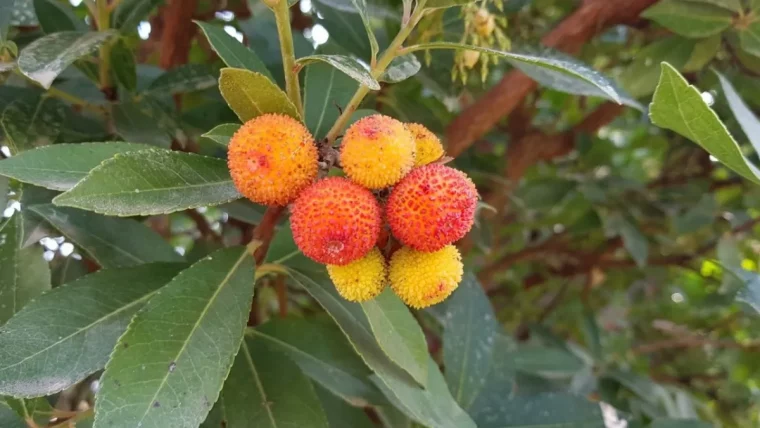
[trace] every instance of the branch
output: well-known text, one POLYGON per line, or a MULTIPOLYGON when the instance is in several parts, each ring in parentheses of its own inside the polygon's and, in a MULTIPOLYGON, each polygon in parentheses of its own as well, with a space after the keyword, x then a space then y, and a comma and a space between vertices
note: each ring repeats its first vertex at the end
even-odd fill
POLYGON ((274 234, 275 228, 280 216, 285 212, 285 207, 281 206, 269 206, 265 212, 259 224, 254 228, 252 239, 260 242, 260 246, 254 251, 254 256, 257 266, 262 264, 263 262, 274 234))
POLYGON ((169 69, 188 62, 191 43, 197 28, 192 21, 197 5, 197 0, 173 0, 162 10, 163 22, 163 29, 160 47, 160 57, 159 64, 162 69, 169 69))
MULTIPOLYGON (((454 158, 463 152, 482 136, 486 134, 500 119, 515 110, 529 94, 537 88, 537 83, 516 69, 508 74, 496 85, 475 103, 467 108, 448 126, 446 134, 448 144, 447 153, 454 158)), ((601 32, 614 25, 634 22, 642 11, 658 1, 656 0, 585 0, 579 8, 542 39, 542 45, 571 54, 577 54, 585 43, 601 32)))

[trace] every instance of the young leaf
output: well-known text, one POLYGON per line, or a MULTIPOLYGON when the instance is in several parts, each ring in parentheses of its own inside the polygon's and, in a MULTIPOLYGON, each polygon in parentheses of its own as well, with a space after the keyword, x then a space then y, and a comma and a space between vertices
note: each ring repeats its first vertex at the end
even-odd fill
POLYGON ((103 162, 73 188, 55 198, 53 202, 57 205, 75 207, 108 215, 125 216, 163 214, 193 208, 224 203, 240 197, 232 182, 224 160, 187 153, 156 150, 146 150, 117 155, 103 162))
POLYGON ((499 328, 490 302, 484 292, 482 287, 473 274, 467 273, 462 282, 450 298, 445 301, 443 344, 444 365, 446 368, 445 377, 453 396, 464 409, 468 409, 479 394, 486 383, 491 365, 495 338, 498 334, 499 328))
POLYGON ((72 283, 53 289, 25 307, 0 328, 0 394, 27 397, 49 395, 65 389, 104 367, 118 338, 126 328, 135 312, 161 287, 170 281, 181 269, 181 264, 152 264, 125 269, 103 270, 86 276, 72 283), (59 323, 60 319, 66 319, 67 323, 59 323))
POLYGON ((397 83, 407 79, 418 73, 421 68, 421 64, 414 54, 410 53, 405 55, 399 56, 394 58, 384 73, 379 79, 381 82, 397 83))
POLYGON ((346 338, 334 324, 321 320, 289 319, 271 321, 249 332, 253 337, 263 339, 262 342, 279 350, 292 359, 306 375, 349 403, 355 406, 386 404, 387 402, 377 388, 367 378, 372 372, 368 369, 346 338))
POLYGON ((688 83, 673 67, 666 63, 662 63, 662 73, 650 107, 650 118, 655 125, 671 130, 697 143, 728 167, 756 184, 760 184, 760 171, 745 158, 736 142, 715 113, 703 100, 699 91, 688 83))
POLYGON ((296 365, 280 353, 262 346, 261 339, 245 338, 221 393, 224 404, 226 426, 245 428, 275 428, 288 426, 301 427, 328 428, 327 419, 313 386, 308 378, 304 376, 296 365))
POLYGON ((20 181, 54 190, 66 191, 72 187, 103 161, 112 157, 118 153, 142 150, 150 147, 140 144, 115 142, 101 143, 57 144, 23 152, 0 162, 0 174, 20 181))
POLYGON ((240 119, 244 123, 251 119, 267 113, 283 113, 300 121, 300 117, 295 107, 284 92, 265 76, 260 73, 234 68, 222 68, 219 80, 220 91, 230 107, 240 119))
POLYGON ((232 137, 242 125, 238 124, 222 124, 215 127, 209 131, 202 135, 202 137, 209 139, 222 146, 227 147, 232 137))
POLYGON ((210 66, 203 64, 185 64, 167 71, 155 79, 144 92, 153 95, 166 95, 196 91, 206 89, 216 85, 217 80, 210 66))
POLYGON ((37 82, 46 89, 50 87, 57 76, 67 67, 79 58, 92 52, 116 33, 109 31, 85 32, 68 32, 57 32, 37 39, 22 50, 18 58, 18 66, 20 71, 29 78, 37 82))
POLYGON ((11 2, 13 6, 10 18, 10 25, 19 26, 38 26, 38 21, 33 5, 33 0, 16 0, 11 2))
POLYGON ((353 58, 345 55, 324 55, 318 54, 299 58, 297 63, 304 66, 317 62, 322 62, 332 66, 344 73, 361 84, 373 90, 380 90, 380 85, 363 65, 353 58))
POLYGON ((118 5, 114 11, 113 16, 113 27, 125 31, 134 31, 139 23, 148 17, 151 11, 157 6, 165 2, 163 0, 123 0, 118 5))
POLYGON ((240 346, 253 295, 254 262, 244 247, 235 247, 217 251, 179 274, 151 299, 135 317, 119 340, 104 372, 95 405, 95 427, 99 428, 127 424, 144 428, 197 427, 205 418, 217 398, 240 346))
POLYGON ((87 31, 88 29, 84 21, 78 18, 71 9, 70 6, 54 0, 34 0, 33 3, 36 15, 38 18, 40 26, 46 34, 65 31, 87 31))
POLYGON ((136 63, 134 55, 132 51, 122 39, 119 39, 111 48, 110 54, 111 66, 117 82, 125 89, 131 93, 135 91, 137 84, 136 63))
POLYGON ((15 214, 0 227, 0 278, 0 321, 1 326, 31 300, 50 288, 50 273, 48 265, 42 256, 42 248, 38 246, 27 248, 21 248, 23 231, 21 215, 15 214))
POLYGON ((173 247, 154 231, 140 222, 130 219, 107 217, 90 212, 71 208, 57 207, 51 204, 34 205, 31 210, 39 215, 68 238, 77 244, 104 268, 126 267, 155 262, 180 262, 184 259, 174 251, 173 247))
POLYGON ((503 58, 515 67, 539 83, 556 90, 567 93, 605 98, 620 104, 624 103, 638 109, 637 103, 622 96, 611 81, 593 69, 568 57, 553 54, 553 56, 543 56, 528 54, 520 54, 475 46, 446 42, 432 42, 408 47, 409 52, 413 51, 431 49, 460 49, 473 50, 503 58))
POLYGON ((731 83, 721 73, 715 72, 718 76, 724 93, 730 107, 735 117, 754 149, 756 153, 760 153, 760 122, 757 118, 739 96, 731 83))
POLYGON ((406 306, 390 289, 386 288, 379 296, 361 304, 379 345, 390 358, 394 362, 405 370, 423 387, 427 384, 427 363, 428 357, 427 343, 421 328, 406 306))
POLYGON ((701 38, 710 36, 721 32, 732 25, 733 13, 725 9, 706 4, 685 0, 662 0, 643 12, 641 16, 652 20, 677 34, 687 37, 701 38))
POLYGON ((361 31, 364 26, 364 21, 354 13, 353 7, 347 2, 339 5, 338 2, 332 2, 328 0, 317 0, 313 3, 315 8, 319 12, 318 23, 326 28, 329 34, 340 35, 339 37, 331 38, 330 41, 343 48, 347 51, 359 58, 369 58, 372 54, 372 48, 366 31, 361 31))
POLYGON ((271 80, 274 80, 265 64, 259 58, 256 53, 246 47, 240 42, 225 32, 223 28, 207 23, 200 21, 194 21, 203 31, 211 46, 228 67, 245 69, 262 74, 271 80))
POLYGON ((308 128, 317 140, 324 138, 329 129, 338 117, 342 109, 346 106, 357 89, 358 85, 354 80, 328 64, 314 64, 307 68, 304 86, 304 99, 305 121, 308 128))

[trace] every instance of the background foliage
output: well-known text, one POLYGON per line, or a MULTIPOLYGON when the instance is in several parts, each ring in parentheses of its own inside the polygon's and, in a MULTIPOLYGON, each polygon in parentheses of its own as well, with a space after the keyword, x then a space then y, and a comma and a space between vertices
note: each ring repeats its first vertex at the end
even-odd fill
POLYGON ((413 4, 394 0, 301 0, 289 9, 295 63, 283 65, 276 16, 288 20, 286 7, 275 14, 262 2, 239 0, 0 0, 0 208, 0 426, 153 427, 486 427, 746 427, 759 425, 760 283, 758 265, 760 123, 752 112, 760 108, 760 0, 503 0, 495 1, 427 0, 421 21, 398 52, 393 37, 407 30, 413 4), (322 270, 295 250, 284 210, 270 209, 239 199, 224 162, 226 144, 241 122, 266 112, 280 112, 302 119, 317 138, 336 139, 348 123, 375 112, 422 124, 441 135, 454 164, 475 179, 483 200, 473 232, 458 245, 465 256, 467 277, 449 300, 428 310, 411 312, 390 292, 360 306, 340 299, 322 270), (361 105, 349 104, 357 89, 368 94, 361 105), (251 258, 244 246, 253 239, 262 244, 251 258), (300 71, 302 91, 285 81, 300 71), (389 64, 378 66, 390 45, 389 64))

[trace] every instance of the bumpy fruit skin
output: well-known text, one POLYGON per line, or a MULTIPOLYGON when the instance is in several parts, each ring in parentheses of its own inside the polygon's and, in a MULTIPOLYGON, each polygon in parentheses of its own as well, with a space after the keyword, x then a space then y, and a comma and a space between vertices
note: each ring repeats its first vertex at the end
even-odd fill
POLYGON ((373 194, 368 190, 342 177, 330 177, 313 184, 302 192, 292 206, 291 227, 295 243, 306 256, 322 264, 343 266, 363 257, 375 246, 380 232, 381 222, 381 209, 373 194))
POLYGON ((440 164, 431 164, 415 169, 396 186, 391 193, 386 206, 386 218, 393 234, 401 243, 420 251, 435 251, 464 237, 472 227, 478 198, 478 194, 474 184, 463 172, 440 164))
POLYGON ((380 189, 395 184, 407 174, 413 166, 415 161, 415 142, 413 136, 401 122, 387 116, 376 114, 361 119, 349 127, 342 140, 340 160, 344 171, 351 180, 369 189, 380 189))
POLYGON ((408 247, 404 247, 395 252, 391 259, 389 269, 389 278, 392 289, 408 306, 419 309, 439 303, 447 298, 457 287, 463 276, 463 266, 460 253, 453 245, 448 245, 437 251, 433 252, 421 252, 408 247))
POLYGON ((377 248, 373 248, 367 255, 344 266, 332 265, 327 265, 327 271, 337 290, 340 295, 347 300, 355 302, 363 302, 374 298, 382 291, 386 284, 387 278, 387 269, 385 259, 381 253, 377 248))
POLYGON ((406 125, 407 129, 411 132, 415 140, 416 148, 415 167, 417 167, 429 164, 441 158, 445 153, 441 142, 437 136, 421 124, 412 123, 406 125))
POLYGON ((267 114, 255 118, 247 122, 233 135, 228 148, 228 165, 233 182, 240 193, 254 202, 267 205, 285 205, 293 201, 301 191, 314 181, 318 172, 318 152, 312 136, 303 124, 288 116, 276 114, 267 114))

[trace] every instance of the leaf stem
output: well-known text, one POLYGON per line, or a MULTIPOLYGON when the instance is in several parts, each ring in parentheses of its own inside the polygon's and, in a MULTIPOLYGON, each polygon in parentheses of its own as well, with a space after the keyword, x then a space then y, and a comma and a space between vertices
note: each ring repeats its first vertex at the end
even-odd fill
POLYGON ((279 0, 277 3, 271 6, 274 13, 276 22, 281 49, 282 59, 286 84, 286 91, 291 101, 295 106, 302 118, 303 116, 303 107, 301 99, 300 86, 298 72, 295 57, 293 40, 290 19, 288 0, 279 0))
MULTIPOLYGON (((383 53, 369 72, 376 80, 383 74, 390 63, 398 54, 402 45, 422 17, 425 11, 424 7, 426 0, 420 0, 417 5, 414 12, 408 22, 404 25, 388 47, 383 53)), ((354 113, 370 90, 367 86, 361 84, 352 98, 327 134, 326 138, 328 146, 332 144, 345 127, 352 114, 354 113)))

